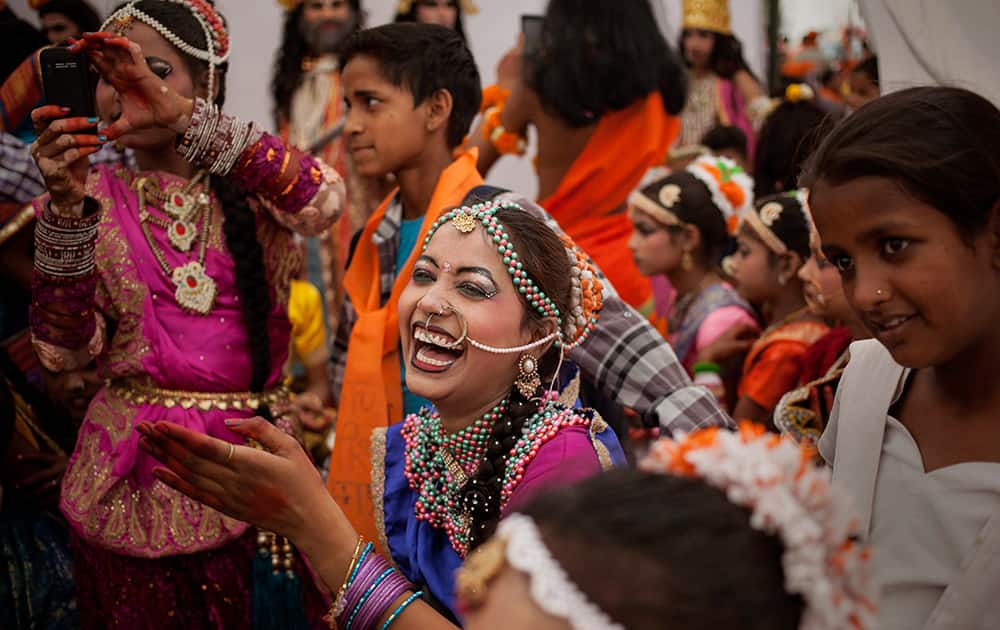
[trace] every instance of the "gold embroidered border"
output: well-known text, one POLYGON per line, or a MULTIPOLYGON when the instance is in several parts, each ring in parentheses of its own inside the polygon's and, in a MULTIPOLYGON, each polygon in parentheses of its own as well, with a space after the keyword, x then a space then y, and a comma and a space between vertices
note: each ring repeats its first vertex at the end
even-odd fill
POLYGON ((385 529, 384 493, 385 485, 385 467, 387 427, 379 427, 372 430, 370 447, 371 459, 371 495, 375 522, 380 546, 389 562, 394 565, 385 529))
POLYGON ((32 221, 36 218, 33 207, 29 204, 24 207, 2 227, 0 227, 0 246, 4 243, 32 221))
POLYGON ((593 411, 593 418, 590 425, 589 435, 593 446, 597 455, 602 471, 606 472, 614 468, 610 453, 605 445, 597 439, 597 435, 610 428, 597 411, 593 411))

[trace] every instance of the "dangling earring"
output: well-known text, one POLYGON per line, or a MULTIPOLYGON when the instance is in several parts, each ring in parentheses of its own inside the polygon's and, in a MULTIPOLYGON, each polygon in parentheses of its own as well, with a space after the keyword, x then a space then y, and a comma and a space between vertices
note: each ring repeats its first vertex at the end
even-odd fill
POLYGON ((691 271, 694 267, 694 262, 693 257, 690 252, 685 250, 683 253, 681 261, 681 266, 683 271, 691 271))
POLYGON ((518 364, 519 373, 514 383, 519 392, 523 398, 530 400, 536 393, 541 384, 540 378, 538 372, 538 362, 532 355, 525 353, 520 356, 518 364))

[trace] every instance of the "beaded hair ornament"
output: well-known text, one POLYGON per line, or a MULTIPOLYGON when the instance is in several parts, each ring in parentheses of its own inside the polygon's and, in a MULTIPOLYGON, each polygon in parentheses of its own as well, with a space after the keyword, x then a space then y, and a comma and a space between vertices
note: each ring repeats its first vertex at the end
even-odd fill
POLYGON ((812 464, 811 452, 788 437, 767 433, 762 426, 743 422, 737 432, 709 428, 656 441, 639 467, 643 471, 698 478, 723 491, 731 502, 751 510, 750 527, 779 538, 783 545, 782 562, 786 591, 802 596, 805 605, 799 628, 803 630, 873 629, 876 623, 875 586, 870 577, 870 549, 856 541, 860 523, 851 514, 848 499, 831 488, 829 471, 812 464))
POLYGON ((137 0, 123 6, 108 17, 101 27, 101 31, 109 31, 124 36, 134 21, 142 22, 153 29, 184 54, 208 63, 207 88, 209 95, 214 94, 215 76, 215 69, 228 61, 230 53, 230 44, 227 30, 221 16, 207 0, 163 0, 186 7, 199 24, 205 34, 206 50, 199 49, 186 42, 156 19, 136 7, 137 0))
POLYGON ((449 223, 462 234, 469 234, 481 225, 495 246, 515 286, 530 306, 544 318, 555 317, 558 323, 556 332, 529 344, 508 348, 497 348, 483 344, 469 337, 466 322, 457 311, 463 327, 462 337, 451 345, 456 347, 467 340, 471 346, 484 351, 498 354, 519 353, 553 341, 559 345, 564 356, 584 342, 597 323, 603 300, 603 287, 590 260, 568 237, 561 235, 571 267, 571 304, 569 313, 562 313, 524 269, 507 231, 495 215, 501 209, 524 211, 518 204, 508 201, 463 206, 447 212, 433 223, 424 241, 422 250, 426 250, 433 236, 439 228, 449 223))
POLYGON ((546 546, 534 521, 526 515, 515 513, 500 521, 494 537, 470 554, 456 576, 456 593, 464 605, 477 606, 484 602, 489 584, 499 573, 505 563, 529 577, 531 598, 537 606, 550 615, 566 620, 573 630, 625 630, 624 626, 615 622, 576 586, 546 546))

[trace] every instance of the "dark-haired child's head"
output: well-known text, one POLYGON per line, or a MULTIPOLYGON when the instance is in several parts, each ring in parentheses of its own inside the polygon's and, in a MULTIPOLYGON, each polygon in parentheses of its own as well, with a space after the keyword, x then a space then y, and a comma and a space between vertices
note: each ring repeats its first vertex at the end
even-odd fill
POLYGON ((94 32, 100 29, 101 21, 97 13, 91 5, 84 0, 51 0, 41 5, 38 9, 38 13, 42 31, 52 45, 58 45, 64 43, 70 38, 79 38, 84 32, 94 32))
POLYGON ((706 184, 685 169, 673 173, 650 184, 630 197, 629 216, 633 225, 633 234, 628 243, 637 267, 645 276, 662 274, 669 275, 688 266, 695 266, 706 271, 717 270, 723 252, 729 240, 726 222, 722 211, 718 209, 706 184), (669 209, 663 206, 665 202, 669 204, 669 209))
POLYGON ((731 126, 719 125, 710 130, 703 136, 701 144, 709 149, 712 154, 729 158, 741 166, 744 170, 748 170, 747 138, 745 132, 737 126, 731 126))
POLYGON ((766 119, 759 132, 754 160, 755 196, 760 197, 786 192, 796 189, 803 164, 829 127, 827 114, 811 100, 802 100, 795 102, 784 100, 766 119))
POLYGON ((758 306, 770 303, 789 287, 801 287, 798 271, 810 254, 810 221, 799 199, 793 193, 766 197, 757 201, 755 209, 745 213, 737 237, 737 252, 729 258, 737 287, 741 295, 748 301, 758 306))
POLYGON ((525 83, 537 93, 543 107, 573 127, 592 125, 607 112, 621 110, 652 93, 660 92, 667 111, 675 115, 682 110, 686 96, 686 74, 679 58, 663 38, 648 0, 620 0, 616 3, 596 0, 552 0, 548 4, 536 58, 526 59, 525 83))
MULTIPOLYGON (((619 470, 537 497, 524 511, 534 522, 549 553, 588 600, 618 624, 631 630, 670 628, 711 628, 715 630, 795 630, 804 611, 802 598, 786 593, 782 564, 783 545, 778 538, 751 528, 749 511, 730 502, 723 492, 702 481, 645 472, 619 470)), ((543 613, 529 593, 528 576, 506 565, 489 585, 484 602, 466 617, 467 628, 564 628, 568 625, 549 625, 556 619, 543 613)))
POLYGON ((349 111, 344 131, 345 141, 359 172, 364 175, 378 176, 411 167, 430 151, 449 151, 462 142, 481 102, 481 82, 476 65, 462 38, 455 31, 437 25, 408 23, 394 23, 354 33, 344 44, 341 55, 343 87, 349 111))
POLYGON ((850 90, 847 101, 852 107, 856 109, 878 98, 881 93, 879 75, 878 60, 877 56, 870 56, 854 68, 850 73, 848 79, 850 90))
POLYGON ((868 327, 902 365, 915 368, 946 364, 972 349, 985 347, 984 336, 995 334, 1000 301, 1000 111, 985 98, 960 88, 931 87, 908 89, 879 98, 838 124, 809 160, 802 181, 811 190, 810 203, 827 258, 841 271, 846 297, 868 327))

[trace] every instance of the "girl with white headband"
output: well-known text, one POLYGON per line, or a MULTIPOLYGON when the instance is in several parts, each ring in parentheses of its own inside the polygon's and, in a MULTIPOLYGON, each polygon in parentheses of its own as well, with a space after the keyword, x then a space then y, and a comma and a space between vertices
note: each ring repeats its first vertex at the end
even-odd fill
POLYGON ((370 450, 356 455, 371 458, 374 473, 370 499, 379 529, 378 541, 361 541, 296 442, 261 420, 244 420, 229 425, 236 434, 256 439, 272 453, 227 444, 166 422, 139 427, 145 437, 141 444, 170 469, 156 469, 157 478, 207 504, 288 536, 304 551, 334 597, 331 619, 339 628, 445 628, 456 615, 453 574, 469 551, 490 537, 501 517, 523 505, 543 487, 565 484, 625 462, 614 432, 593 411, 566 407, 548 391, 564 355, 584 340, 594 325, 601 306, 602 286, 584 254, 513 203, 502 202, 447 211, 433 226, 398 305, 407 388, 433 402, 436 412, 425 408, 399 424, 372 433, 370 450))
POLYGON ((324 164, 289 147, 254 124, 221 112, 231 43, 222 18, 206 0, 146 0, 125 4, 104 24, 104 32, 89 34, 71 48, 85 51, 101 78, 95 92, 99 118, 65 118, 67 111, 53 103, 32 112, 39 136, 32 149, 50 195, 38 201, 31 326, 35 348, 43 364, 52 371, 77 368, 96 358, 105 384, 91 403, 62 485, 61 508, 73 529, 79 609, 82 627, 305 627, 310 613, 317 624, 322 616, 322 597, 288 543, 188 499, 152 477, 153 460, 139 449, 135 425, 146 420, 168 420, 196 432, 238 441, 222 424, 228 418, 263 414, 286 397, 279 385, 290 333, 287 298, 300 261, 290 228, 307 233, 325 228, 337 217, 345 199, 341 178, 324 164), (112 140, 132 149, 140 169, 88 165, 86 156, 112 140))
POLYGON ((808 452, 789 439, 766 434, 759 425, 742 424, 738 433, 709 429, 656 442, 638 471, 616 471, 542 496, 500 523, 496 537, 469 556, 456 582, 468 629, 527 628, 542 630, 650 630, 665 628, 728 630, 861 630, 875 628, 874 584, 868 580, 868 549, 852 538, 857 521, 851 518, 848 499, 831 491, 829 473, 811 463, 808 452))

